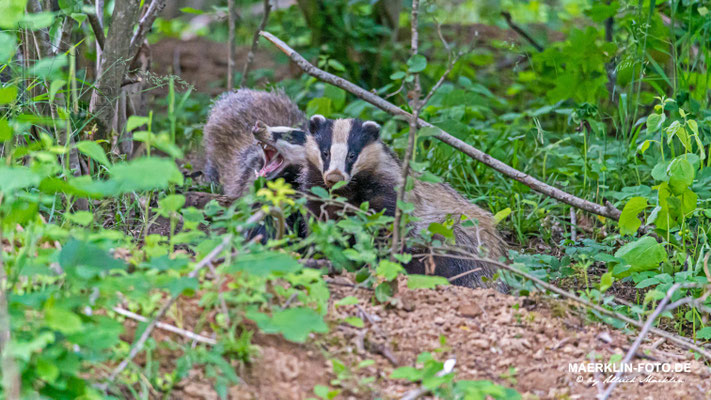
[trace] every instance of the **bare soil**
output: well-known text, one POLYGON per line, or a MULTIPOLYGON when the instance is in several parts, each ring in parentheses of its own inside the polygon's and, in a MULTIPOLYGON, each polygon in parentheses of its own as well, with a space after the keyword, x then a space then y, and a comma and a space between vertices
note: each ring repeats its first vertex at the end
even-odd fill
MULTIPOLYGON (((236 368, 243 382, 229 389, 230 399, 302 399, 314 397, 313 389, 316 384, 341 390, 341 399, 398 399, 418 385, 388 377, 397 366, 414 366, 417 356, 424 351, 435 352, 440 360, 455 358, 457 379, 488 380, 516 389, 527 399, 594 399, 601 385, 592 385, 589 380, 604 381, 610 374, 569 373, 569 365, 590 362, 608 362, 613 355, 624 355, 635 338, 636 332, 627 334, 598 323, 590 323, 576 303, 542 297, 517 297, 490 290, 443 286, 434 290, 408 290, 401 284, 399 307, 374 304, 372 291, 354 287, 346 277, 338 277, 330 287, 333 294, 327 318, 330 328, 329 334, 312 336, 306 344, 291 343, 276 335, 257 334, 253 340, 259 349, 258 354, 246 368, 236 368), (345 364, 349 373, 334 386, 333 359, 345 364), (336 307, 332 304, 347 295, 359 298, 359 305, 336 307), (347 316, 359 316, 365 323, 364 328, 356 328, 344 322, 347 316), (375 360, 374 364, 358 369, 356 365, 365 360, 375 360), (363 380, 375 377, 372 383, 363 380)), ((691 372, 650 374, 650 378, 677 382, 639 382, 648 376, 644 373, 624 375, 628 378, 635 378, 638 382, 618 384, 612 399, 711 399, 711 369, 685 351, 651 336, 641 347, 634 362, 651 363, 689 363, 691 372)), ((180 382, 170 397, 177 399, 219 399, 211 381, 202 369, 194 369, 187 378, 180 382)), ((203 313, 194 298, 179 302, 182 327, 206 326, 194 319, 203 313)), ((169 362, 178 355, 158 352, 169 362)), ((202 328, 197 331, 210 337, 210 331, 202 328)))

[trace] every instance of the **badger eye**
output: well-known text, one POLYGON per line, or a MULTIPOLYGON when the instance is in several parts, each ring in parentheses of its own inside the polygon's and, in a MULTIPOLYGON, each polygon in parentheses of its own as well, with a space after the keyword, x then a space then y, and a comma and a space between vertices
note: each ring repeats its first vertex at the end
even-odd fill
POLYGON ((353 161, 356 157, 355 153, 351 152, 348 155, 348 159, 349 161, 353 161))
POLYGON ((324 158, 328 158, 330 153, 329 152, 328 150, 323 150, 323 152, 322 153, 324 158))

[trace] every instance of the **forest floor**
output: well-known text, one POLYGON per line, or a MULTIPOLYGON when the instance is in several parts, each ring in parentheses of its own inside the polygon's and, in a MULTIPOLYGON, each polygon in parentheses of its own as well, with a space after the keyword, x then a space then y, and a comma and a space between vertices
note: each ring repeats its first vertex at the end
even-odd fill
MULTIPOLYGON (((569 365, 593 361, 605 363, 614 355, 624 355, 636 337, 636 332, 625 333, 603 324, 589 322, 585 309, 576 303, 542 296, 516 297, 491 290, 456 287, 441 287, 430 290, 409 290, 402 284, 399 292, 400 306, 373 304, 373 291, 355 287, 348 275, 332 278, 330 304, 326 319, 329 325, 329 333, 311 336, 306 344, 295 344, 275 335, 257 333, 252 341, 259 348, 251 364, 244 366, 235 362, 234 366, 242 382, 229 390, 230 399, 295 399, 315 398, 314 385, 321 385, 340 390, 342 399, 399 398, 418 386, 404 380, 390 379, 390 373, 399 366, 415 366, 417 355, 426 351, 433 352, 439 360, 456 359, 456 380, 488 380, 517 389, 525 399, 592 399, 606 383, 590 384, 591 380, 604 381, 610 374, 569 373, 569 365), (358 297, 358 304, 335 307, 334 303, 347 296, 358 297), (348 316, 357 316, 365 322, 365 327, 357 328, 343 321, 348 316), (334 372, 334 359, 346 366, 340 373, 334 372), (364 360, 374 360, 369 366, 357 367, 364 360)), ((628 378, 635 377, 637 383, 619 383, 612 398, 630 399, 711 399, 711 370, 689 353, 650 334, 632 361, 643 363, 690 363, 690 372, 650 374, 653 379, 675 381, 639 383, 647 374, 627 374, 628 378)), ((164 40, 153 47, 154 71, 158 74, 176 73, 200 92, 216 95, 223 91, 213 83, 224 76, 226 45, 197 38, 189 41, 164 40)), ((200 368, 194 368, 187 377, 177 384, 169 398, 184 399, 218 399, 213 380, 200 368)), ((167 317, 165 321, 210 337, 212 332, 198 329, 204 325, 205 311, 200 306, 198 296, 178 299, 176 314, 181 318, 167 317)), ((276 81, 297 74, 290 67, 276 64, 268 52, 261 51, 256 54, 255 68, 267 68, 275 71, 269 80, 276 81)), ((174 361, 182 354, 158 349, 155 360, 171 371, 174 361)), ((153 335, 157 342, 167 339, 178 341, 189 340, 157 329, 153 335)), ((126 321, 127 331, 125 339, 130 341, 136 326, 133 321, 126 321)), ((246 57, 247 47, 237 48, 237 66, 246 57)))
MULTIPOLYGON (((575 303, 541 296, 517 297, 486 289, 446 287, 430 290, 409 290, 402 284, 399 295, 403 306, 397 307, 372 303, 373 291, 354 287, 347 276, 339 276, 332 281, 330 306, 326 319, 330 328, 328 334, 314 335, 303 345, 289 342, 277 335, 257 334, 252 341, 260 349, 249 366, 234 365, 243 383, 229 388, 230 399, 302 399, 314 397, 314 385, 322 385, 341 390, 340 399, 400 398, 418 385, 390 378, 391 371, 401 366, 415 366, 417 355, 426 351, 433 352, 440 361, 455 358, 457 379, 488 380, 517 389, 525 399, 593 399, 598 393, 598 386, 587 382, 592 379, 602 381, 612 374, 570 373, 568 365, 589 362, 608 362, 613 355, 624 355, 636 337, 634 332, 627 334, 602 324, 588 322, 584 310, 575 303), (347 296, 355 296, 359 301, 357 305, 334 306, 334 302, 347 296), (357 329, 343 321, 348 316, 359 316, 366 324, 357 329), (333 359, 345 364, 345 372, 334 373, 333 359), (374 364, 361 368, 356 367, 365 360, 373 360, 374 364), (373 382, 363 383, 369 377, 376 378, 373 382)), ((634 378, 638 383, 619 383, 612 398, 629 399, 711 399, 711 370, 687 352, 650 335, 640 348, 633 363, 690 363, 690 372, 625 374, 625 379, 634 378), (638 382, 650 377, 659 381, 666 379, 676 382, 638 382)), ((191 399, 219 399, 211 380, 198 368, 177 385, 170 398, 191 399)), ((183 329, 197 326, 197 318, 204 314, 196 298, 182 299, 178 305, 183 329)), ((158 362, 170 364, 179 354, 158 352, 158 362)), ((169 333, 157 331, 153 334, 157 341, 172 335, 171 340, 185 340, 169 333)), ((210 336, 211 332, 202 330, 203 335, 210 336)))

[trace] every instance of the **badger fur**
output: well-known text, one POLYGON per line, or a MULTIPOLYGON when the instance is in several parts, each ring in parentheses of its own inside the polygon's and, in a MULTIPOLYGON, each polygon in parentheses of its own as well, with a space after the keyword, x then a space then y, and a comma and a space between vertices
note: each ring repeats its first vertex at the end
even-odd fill
MULTIPOLYGON (((396 203, 396 188, 402 184, 401 165, 396 155, 379 139, 380 127, 376 122, 353 119, 329 120, 318 114, 309 120, 309 131, 305 143, 305 164, 302 169, 300 181, 301 189, 307 193, 314 186, 329 188, 342 180, 347 183, 333 192, 357 206, 366 200, 374 211, 385 210, 386 215, 394 215, 396 203)), ((495 222, 491 214, 468 201, 450 186, 444 183, 429 183, 415 180, 413 189, 407 193, 405 200, 415 205, 413 214, 418 220, 412 224, 411 235, 426 231, 431 223, 444 223, 449 217, 458 222, 453 227, 456 246, 470 253, 481 254, 496 260, 504 254, 505 246, 495 227, 495 222), (475 223, 471 224, 461 223, 462 216, 475 223)), ((447 277, 452 277, 475 268, 477 271, 455 280, 454 284, 471 287, 494 287, 502 291, 508 290, 503 283, 491 281, 498 269, 489 263, 441 256, 434 256, 435 274, 447 277)), ((406 266, 407 272, 423 274, 427 271, 421 256, 425 250, 409 249, 414 259, 406 266)), ((335 215, 322 215, 320 204, 314 202, 308 206, 314 215, 331 219, 335 215)))
POLYGON ((271 147, 259 144, 252 133, 252 129, 257 121, 262 121, 268 125, 306 128, 306 117, 282 91, 267 92, 248 89, 241 89, 222 95, 213 106, 204 129, 203 140, 207 157, 206 174, 211 180, 221 182, 224 194, 230 197, 240 197, 247 192, 258 175, 271 179, 282 177, 289 183, 296 184, 300 172, 301 159, 292 160, 290 154, 280 153, 271 147))

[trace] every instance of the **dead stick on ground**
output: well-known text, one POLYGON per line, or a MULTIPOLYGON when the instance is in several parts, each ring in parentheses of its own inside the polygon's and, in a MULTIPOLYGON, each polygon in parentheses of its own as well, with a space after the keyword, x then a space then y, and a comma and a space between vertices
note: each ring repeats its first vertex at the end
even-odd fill
MULTIPOLYGON (((217 340, 183 329, 174 326, 163 322, 157 322, 156 327, 167 331, 175 333, 195 341, 212 345, 217 345, 217 340)), ((149 322, 148 318, 143 316, 115 306, 112 310, 125 317, 141 322, 149 322)))
MULTIPOLYGON (((470 157, 517 181, 522 183, 541 193, 565 203, 594 214, 617 220, 621 214, 620 210, 610 204, 604 206, 580 198, 542 182, 525 173, 519 171, 427 122, 418 118, 418 126, 434 128, 437 132, 434 137, 466 154, 470 157)), ((344 79, 317 68, 281 40, 269 32, 263 31, 259 34, 272 42, 306 73, 328 83, 345 90, 387 112, 395 116, 401 117, 407 120, 413 115, 398 107, 377 95, 358 86, 344 79)))
MULTIPOLYGON (((671 286, 671 287, 667 292, 665 296, 660 302, 652 314, 648 318, 637 337, 621 362, 622 365, 627 364, 631 361, 639 347, 657 318, 664 310, 671 297, 682 285, 678 283, 671 286)), ((622 374, 621 370, 616 373, 615 377, 599 397, 602 400, 607 400, 618 383, 618 380, 622 374)))
MULTIPOLYGON (((112 371, 107 379, 108 383, 114 381, 119 374, 126 368, 131 361, 142 349, 145 343, 150 336, 157 323, 166 313, 175 302, 180 295, 173 295, 167 303, 162 306, 145 329, 142 335, 132 348, 127 357, 112 371)), ((220 244, 216 247, 195 266, 188 276, 190 278, 196 277, 200 271, 217 257, 228 245, 232 239, 232 235, 227 235, 220 244)), ((266 216, 265 212, 260 210, 249 218, 245 226, 248 226, 261 220, 266 216)), ((109 384, 102 384, 98 387, 105 391, 109 384)), ((238 232, 242 232, 243 229, 238 229, 238 232)))
MULTIPOLYGON (((590 302, 544 281, 527 273, 520 271, 514 267, 491 259, 483 258, 471 253, 460 252, 461 256, 448 254, 436 254, 439 256, 486 262, 525 278, 550 291, 577 302, 608 316, 618 319, 639 329, 643 329, 643 324, 624 315, 604 308, 596 304, 590 302)), ((701 347, 694 344, 688 339, 657 328, 653 327, 649 329, 653 334, 664 338, 686 349, 696 351, 711 361, 711 353, 701 347)), ((450 278, 449 282, 476 271, 468 271, 450 278)))
POLYGON ((264 4, 263 17, 261 21, 260 25, 258 29, 255 33, 253 38, 252 45, 249 52, 248 51, 247 59, 244 66, 239 86, 243 88, 247 81, 247 77, 257 49, 259 37, 259 33, 265 29, 271 9, 270 0, 264 0, 264 4))

